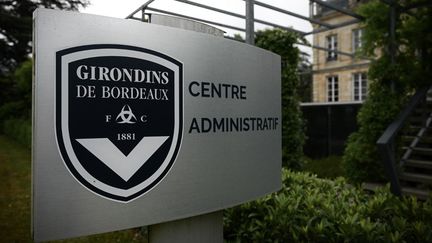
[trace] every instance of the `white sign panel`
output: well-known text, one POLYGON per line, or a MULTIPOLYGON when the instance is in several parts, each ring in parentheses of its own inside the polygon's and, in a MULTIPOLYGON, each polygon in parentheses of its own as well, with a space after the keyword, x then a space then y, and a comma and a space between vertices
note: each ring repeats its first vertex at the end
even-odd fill
POLYGON ((33 234, 36 241, 57 239, 105 232, 153 224, 208 213, 249 201, 279 189, 281 185, 281 138, 280 57, 267 51, 238 42, 204 34, 134 21, 68 12, 39 9, 34 13, 35 23, 34 37, 35 57, 33 164, 33 234))

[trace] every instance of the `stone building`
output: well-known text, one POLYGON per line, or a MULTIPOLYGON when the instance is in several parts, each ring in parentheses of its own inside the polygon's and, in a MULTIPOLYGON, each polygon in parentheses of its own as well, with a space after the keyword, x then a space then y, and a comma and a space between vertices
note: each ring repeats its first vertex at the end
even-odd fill
MULTIPOLYGON (((358 23, 354 23, 355 18, 317 4, 311 6, 311 18, 333 25, 344 25, 342 27, 331 29, 314 34, 313 39, 313 45, 327 48, 330 50, 314 49, 313 54, 313 79, 312 98, 313 102, 362 102, 367 96, 368 84, 367 73, 370 61, 360 58, 354 54, 362 47, 362 36, 364 32, 362 26, 358 23), (335 50, 345 53, 353 54, 351 56, 332 51, 335 50), (346 26, 342 23, 353 23, 346 26)), ((327 2, 340 8, 347 9, 353 11, 358 5, 366 1, 358 0, 327 0, 327 2)), ((313 23, 314 31, 323 27, 313 23)))

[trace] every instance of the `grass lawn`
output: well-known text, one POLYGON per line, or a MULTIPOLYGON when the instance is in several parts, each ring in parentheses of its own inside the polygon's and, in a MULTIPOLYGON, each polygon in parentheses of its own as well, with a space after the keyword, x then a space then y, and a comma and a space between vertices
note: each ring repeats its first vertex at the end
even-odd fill
MULTIPOLYGON (((0 135, 0 177, 1 181, 0 186, 0 242, 10 243, 15 242, 32 242, 31 235, 31 228, 30 224, 31 216, 31 161, 30 150, 24 147, 10 139, 4 136, 0 135)), ((146 242, 146 238, 140 234, 140 229, 127 230, 78 238, 68 240, 56 241, 59 242, 138 242, 146 242)))
POLYGON ((303 170, 306 171, 310 172, 317 175, 319 178, 334 179, 341 176, 344 176, 344 174, 342 166, 342 157, 340 156, 329 156, 329 157, 318 159, 314 159, 306 158, 306 162, 303 170))

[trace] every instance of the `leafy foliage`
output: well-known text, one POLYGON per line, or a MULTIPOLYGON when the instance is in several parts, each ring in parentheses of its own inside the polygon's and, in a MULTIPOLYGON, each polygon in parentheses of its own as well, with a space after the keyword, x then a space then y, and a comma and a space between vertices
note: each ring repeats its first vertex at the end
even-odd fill
POLYGON ((257 32, 256 38, 256 45, 260 47, 271 51, 280 55, 282 59, 282 117, 283 121, 282 128, 283 164, 288 167, 294 169, 300 169, 303 164, 302 158, 303 152, 303 145, 305 140, 304 129, 304 123, 299 105, 299 98, 298 94, 299 80, 297 71, 299 62, 299 50, 293 45, 298 41, 299 37, 294 33, 276 29, 257 32))
POLYGON ((422 203, 413 198, 397 198, 390 193, 388 187, 380 189, 373 195, 369 195, 360 189, 348 185, 342 177, 334 181, 317 178, 309 174, 292 172, 288 170, 283 170, 283 188, 279 192, 225 211, 224 218, 224 236, 227 241, 240 242, 374 242, 432 242, 432 199, 422 203))
POLYGON ((7 102, 0 106, 0 131, 28 148, 31 148, 31 124, 30 117, 31 119, 32 89, 32 60, 28 60, 17 68, 14 73, 9 79, 2 79, 6 82, 10 82, 8 97, 4 97, 7 102))
POLYGON ((306 162, 304 167, 303 170, 310 173, 315 174, 316 174, 318 178, 332 179, 336 179, 338 177, 344 176, 344 172, 341 165, 342 159, 342 157, 333 155, 328 157, 322 158, 317 159, 305 158, 306 162))
POLYGON ((31 96, 32 90, 32 60, 27 60, 29 61, 24 62, 21 66, 17 68, 13 75, 8 78, 0 79, 0 81, 7 84, 7 94, 3 97, 2 104, 0 107, 0 129, 4 129, 2 130, 5 131, 4 122, 11 119, 20 119, 29 120, 31 115, 31 104, 32 100, 31 96))
POLYGON ((3 127, 4 125, 3 130, 5 134, 6 135, 28 148, 31 148, 31 122, 30 120, 18 119, 9 119, 4 122, 3 127))
MULTIPOLYGON (((371 56, 380 53, 379 58, 372 62, 369 71, 368 78, 371 82, 368 97, 360 110, 357 118, 360 130, 350 136, 344 155, 344 166, 347 176, 352 182, 373 181, 385 181, 385 175, 381 160, 376 147, 376 142, 386 128, 395 118, 406 102, 408 97, 415 89, 432 83, 432 35, 430 31, 432 27, 432 8, 417 8, 414 13, 401 13, 397 15, 395 42, 391 40, 389 32, 390 21, 389 16, 390 7, 382 1, 373 0, 359 7, 358 12, 365 17, 365 32, 363 50, 364 54, 371 56), (395 44, 394 63, 391 59, 390 46, 391 42, 395 44)), ((407 1, 395 1, 398 5, 403 5, 407 1)), ((407 3, 414 4, 422 2, 415 0, 407 3)))
POLYGON ((85 0, 5 0, 0 1, 0 77, 3 77, 16 68, 17 66, 28 58, 28 54, 31 53, 32 27, 32 12, 38 7, 52 8, 70 10, 76 10, 81 6, 86 6, 89 2, 85 0))
POLYGON ((25 144, 29 144, 29 139, 30 135, 29 131, 32 99, 31 95, 32 89, 32 62, 28 59, 31 52, 32 30, 32 15, 34 10, 38 7, 52 8, 70 10, 76 10, 81 6, 87 6, 88 0, 4 0, 0 2, 0 130, 5 133, 19 140, 25 144), (28 134, 21 134, 26 130, 28 134), (21 132, 16 129, 23 129, 21 132))
POLYGON ((360 126, 358 132, 354 133, 349 137, 343 160, 343 164, 345 171, 345 176, 353 182, 372 181, 385 181, 385 172, 381 162, 382 160, 377 150, 376 142, 386 128, 394 119, 399 112, 405 100, 398 94, 393 92, 389 89, 378 87, 381 83, 375 82, 370 85, 370 92, 368 98, 359 112, 357 119, 360 126))
POLYGON ((390 20, 389 15, 390 7, 382 1, 373 0, 359 8, 359 13, 366 17, 366 26, 364 51, 366 55, 373 56, 379 48, 383 54, 379 61, 378 67, 374 69, 375 78, 384 78, 388 81, 399 82, 395 85, 400 88, 407 86, 414 88, 426 85, 431 83, 432 74, 431 70, 432 64, 432 34, 430 30, 432 27, 432 8, 426 4, 424 0, 417 0, 405 1, 399 0, 394 2, 399 6, 398 10, 411 6, 418 5, 419 7, 404 12, 398 11, 396 18, 396 34, 395 38, 396 50, 396 64, 391 64, 389 59, 390 55, 389 45, 391 42, 391 37, 389 33, 390 20))

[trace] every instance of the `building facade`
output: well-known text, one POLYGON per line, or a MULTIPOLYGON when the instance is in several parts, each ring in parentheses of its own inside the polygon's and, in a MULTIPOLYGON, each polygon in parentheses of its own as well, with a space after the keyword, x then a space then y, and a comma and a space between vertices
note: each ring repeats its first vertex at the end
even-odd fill
MULTIPOLYGON (((313 39, 313 45, 326 48, 326 50, 314 48, 313 53, 313 77, 312 98, 313 102, 360 102, 367 98, 368 82, 367 73, 370 61, 359 57, 358 53, 362 45, 362 37, 364 33, 363 27, 357 22, 337 28, 331 29, 314 34, 313 39)), ((338 25, 353 22, 354 18, 334 10, 317 5, 311 7, 311 17, 322 22, 332 25, 338 25)), ((328 3, 344 9, 353 10, 360 4, 366 1, 356 0, 327 0, 328 3)), ((319 25, 313 24, 314 31, 323 28, 319 25)))

